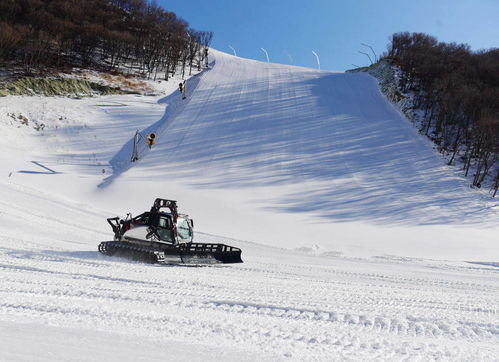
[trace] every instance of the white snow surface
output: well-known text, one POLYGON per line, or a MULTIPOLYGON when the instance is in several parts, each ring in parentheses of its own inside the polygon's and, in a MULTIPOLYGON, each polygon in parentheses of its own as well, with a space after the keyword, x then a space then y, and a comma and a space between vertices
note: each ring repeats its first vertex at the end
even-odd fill
POLYGON ((337 73, 247 60, 211 50, 209 68, 187 80, 187 99, 182 101, 174 80, 161 85, 167 92, 162 96, 112 96, 78 99, 34 97, 0 97, 0 361, 101 361, 178 360, 182 361, 371 360, 499 360, 499 232, 498 203, 484 191, 470 190, 468 181, 442 160, 432 147, 381 94, 375 79, 367 74, 337 73), (112 237, 106 217, 147 211, 156 197, 176 199, 180 209, 195 219, 196 242, 220 242, 242 248, 244 264, 200 267, 150 265, 98 254, 97 244, 112 237), (142 144, 138 163, 129 163, 135 130, 157 133, 157 144, 150 150, 142 144))

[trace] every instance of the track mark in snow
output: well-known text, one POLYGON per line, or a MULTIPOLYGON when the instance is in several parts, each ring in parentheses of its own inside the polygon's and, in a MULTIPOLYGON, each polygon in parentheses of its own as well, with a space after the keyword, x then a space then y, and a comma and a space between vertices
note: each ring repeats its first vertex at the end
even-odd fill
POLYGON ((359 315, 348 313, 340 313, 332 311, 315 310, 248 303, 244 303, 225 301, 211 301, 205 303, 230 313, 240 313, 255 314, 297 320, 310 320, 334 322, 350 325, 354 325, 378 332, 409 335, 422 335, 430 337, 446 337, 450 338, 463 337, 472 337, 477 336, 491 338, 499 336, 499 325, 453 321, 455 322, 432 320, 407 316, 404 318, 392 318, 384 316, 373 316, 359 315))

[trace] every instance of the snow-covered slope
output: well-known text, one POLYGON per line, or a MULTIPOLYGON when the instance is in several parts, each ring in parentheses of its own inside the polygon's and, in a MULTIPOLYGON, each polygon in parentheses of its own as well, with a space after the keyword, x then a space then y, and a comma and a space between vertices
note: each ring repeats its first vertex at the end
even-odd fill
MULTIPOLYGON (((114 101, 99 100, 94 107, 106 112, 106 119, 89 114, 91 121, 64 133, 63 147, 73 158, 65 161, 71 166, 70 173, 100 174, 102 167, 89 167, 88 162, 93 157, 102 164, 110 163, 113 174, 107 169, 96 193, 91 190, 88 199, 117 213, 145 211, 156 196, 173 197, 196 219, 198 230, 285 248, 317 248, 323 252, 334 251, 352 255, 373 255, 388 254, 480 260, 499 256, 497 203, 487 195, 470 189, 467 181, 443 163, 431 147, 381 94, 375 80, 367 74, 342 74, 252 61, 214 52, 212 68, 188 80, 188 99, 183 102, 178 91, 159 100, 159 104, 143 104, 114 101), (142 145, 141 160, 130 168, 131 140, 136 129, 157 132, 157 145, 150 151, 142 145)), ((62 158, 59 151, 56 157, 44 158, 51 165, 62 158)), ((61 138, 61 131, 45 133, 61 138)))
POLYGON ((368 75, 336 73, 251 61, 212 51, 211 68, 187 80, 188 99, 182 100, 177 92, 160 97, 114 96, 76 100, 58 98, 10 97, 0 99, 0 255, 0 360, 165 360, 332 360, 403 359, 494 360, 498 354, 498 204, 485 193, 470 190, 465 180, 452 171, 381 94, 374 79, 368 75), (243 248, 243 265, 200 268, 152 266, 98 255, 97 244, 111 236, 105 217, 145 211, 156 197, 174 198, 195 220, 197 241, 222 242, 243 248), (139 161, 130 165, 131 140, 136 130, 157 133, 157 144, 149 151, 143 144, 139 161))

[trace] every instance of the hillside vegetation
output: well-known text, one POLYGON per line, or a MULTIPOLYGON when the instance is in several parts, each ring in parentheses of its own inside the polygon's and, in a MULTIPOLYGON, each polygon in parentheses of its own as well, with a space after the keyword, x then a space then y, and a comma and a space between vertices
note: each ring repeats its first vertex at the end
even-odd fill
POLYGON ((487 178, 492 179, 493 196, 497 194, 499 183, 499 169, 497 165, 499 150, 499 48, 474 52, 467 45, 451 43, 438 42, 436 38, 425 34, 404 32, 393 35, 385 58, 399 69, 398 85, 401 93, 411 93, 413 100, 413 109, 419 111, 418 123, 420 132, 431 138, 436 144, 441 152, 450 155, 449 164, 453 163, 460 156, 466 176, 473 170, 472 187, 480 187, 487 178))
POLYGON ((213 36, 211 32, 199 31, 189 28, 188 23, 177 17, 174 13, 166 11, 154 3, 144 0, 2 0, 0 4, 0 63, 8 67, 15 67, 25 74, 31 74, 56 68, 66 70, 76 66, 108 71, 134 72, 150 77, 156 77, 160 71, 167 78, 182 64, 182 71, 187 64, 192 68, 195 59, 200 64, 204 55, 201 50, 209 45, 213 36))
POLYGON ((53 96, 60 95, 81 97, 80 96, 104 95, 117 94, 129 94, 133 93, 137 94, 137 92, 126 91, 119 88, 112 87, 81 79, 72 79, 68 78, 56 79, 44 78, 26 77, 22 77, 0 87, 0 96, 15 95, 34 95, 53 96))

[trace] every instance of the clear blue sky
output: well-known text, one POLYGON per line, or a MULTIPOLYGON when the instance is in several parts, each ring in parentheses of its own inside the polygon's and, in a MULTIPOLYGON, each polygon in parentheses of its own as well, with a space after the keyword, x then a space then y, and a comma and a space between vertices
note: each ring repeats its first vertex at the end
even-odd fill
POLYGON ((378 55, 386 50, 391 34, 402 31, 423 32, 434 36, 441 41, 469 44, 473 50, 499 47, 499 0, 251 0, 157 0, 158 4, 167 10, 174 12, 196 30, 209 30, 214 31, 213 48, 232 54, 231 45, 241 57, 265 61, 265 55, 261 49, 266 49, 272 62, 317 68, 316 58, 311 51, 315 50, 320 57, 321 69, 332 70, 345 70, 357 65, 369 65, 369 59, 358 51, 365 51, 371 54, 370 50, 359 43, 371 44, 378 55))

